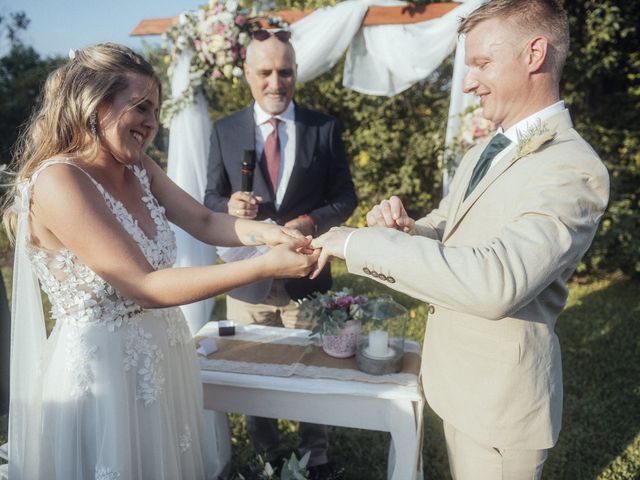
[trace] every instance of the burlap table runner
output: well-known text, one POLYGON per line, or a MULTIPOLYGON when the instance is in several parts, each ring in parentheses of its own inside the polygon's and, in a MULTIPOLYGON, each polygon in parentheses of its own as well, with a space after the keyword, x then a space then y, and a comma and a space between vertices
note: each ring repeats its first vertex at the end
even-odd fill
MULTIPOLYGON (((421 361, 420 354, 415 351, 406 351, 403 360, 403 368, 399 373, 384 375, 372 375, 359 371, 355 357, 340 359, 329 356, 319 347, 311 343, 298 341, 287 343, 268 337, 250 336, 251 340, 243 340, 241 335, 230 337, 221 337, 212 335, 219 349, 205 358, 201 356, 201 369, 210 370, 284 377, 297 375, 302 377, 360 381, 372 383, 393 383, 403 385, 416 385, 421 361)), ((407 342, 408 347, 416 350, 416 342, 407 342)), ((198 335, 195 339, 197 346, 203 337, 198 335)))

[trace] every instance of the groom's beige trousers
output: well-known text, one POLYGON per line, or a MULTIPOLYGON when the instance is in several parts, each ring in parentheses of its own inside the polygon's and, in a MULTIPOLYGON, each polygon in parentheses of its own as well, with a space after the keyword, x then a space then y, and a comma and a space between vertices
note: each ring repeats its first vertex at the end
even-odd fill
POLYGON ((454 427, 447 422, 443 422, 451 473, 454 480, 541 480, 543 467, 548 454, 548 450, 526 450, 502 449, 479 443, 454 427))

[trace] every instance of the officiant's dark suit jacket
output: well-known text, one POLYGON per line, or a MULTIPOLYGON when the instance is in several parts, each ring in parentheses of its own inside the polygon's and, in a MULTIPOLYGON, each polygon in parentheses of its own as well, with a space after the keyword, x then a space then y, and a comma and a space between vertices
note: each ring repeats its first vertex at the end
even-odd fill
MULTIPOLYGON (((303 214, 309 214, 315 222, 318 235, 344 222, 356 208, 357 200, 337 120, 329 115, 307 109, 295 104, 296 142, 296 152, 294 165, 281 206, 277 210, 274 203, 274 194, 266 179, 266 168, 258 160, 254 174, 254 194, 264 199, 258 210, 258 220, 270 218, 281 225, 303 214)), ((245 150, 255 150, 255 124, 252 105, 242 110, 215 122, 212 132, 204 204, 213 211, 228 213, 227 201, 233 192, 241 190, 241 164, 245 150)), ((303 298, 315 291, 326 292, 331 286, 330 270, 328 266, 315 280, 303 279, 288 279, 284 285, 293 300, 303 298)), ((229 295, 240 300, 253 303, 262 303, 271 288, 271 279, 251 284, 231 291, 229 295)))

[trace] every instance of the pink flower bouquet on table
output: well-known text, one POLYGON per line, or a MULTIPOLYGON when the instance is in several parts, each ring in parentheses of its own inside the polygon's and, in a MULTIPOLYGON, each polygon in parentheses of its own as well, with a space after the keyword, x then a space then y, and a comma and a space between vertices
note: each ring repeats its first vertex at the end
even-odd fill
MULTIPOLYGON (((355 354, 362 323, 371 323, 372 328, 380 328, 383 322, 407 311, 389 296, 384 296, 373 299, 363 295, 353 295, 351 289, 345 289, 338 291, 329 291, 323 294, 318 293, 300 301, 300 318, 313 326, 309 337, 321 340, 324 351, 335 357, 347 357, 355 354)), ((404 338, 404 332, 400 335, 404 338)))
POLYGON ((339 291, 329 291, 323 294, 317 293, 300 301, 300 313, 302 320, 309 321, 313 326, 310 337, 315 338, 322 338, 323 335, 334 335, 347 326, 347 322, 352 320, 359 321, 363 318, 364 314, 363 305, 367 304, 369 300, 368 297, 360 295, 354 296, 351 290, 346 288, 339 291))

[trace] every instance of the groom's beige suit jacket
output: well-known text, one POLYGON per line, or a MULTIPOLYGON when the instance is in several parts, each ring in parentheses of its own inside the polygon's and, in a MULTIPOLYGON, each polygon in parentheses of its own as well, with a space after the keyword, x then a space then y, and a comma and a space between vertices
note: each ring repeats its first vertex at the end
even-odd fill
POLYGON ((394 289, 431 304, 423 348, 422 381, 427 400, 436 413, 459 430, 484 443, 498 448, 541 449, 553 447, 558 437, 562 412, 562 371, 559 341, 554 330, 557 318, 566 303, 567 293, 566 283, 590 245, 608 201, 609 187, 608 173, 597 155, 573 128, 568 111, 563 109, 545 122, 556 137, 533 153, 518 157, 514 148, 491 169, 467 199, 463 199, 473 169, 485 145, 477 145, 465 155, 451 184, 450 192, 433 212, 416 222, 416 236, 411 236, 389 228, 367 228, 354 231, 346 245, 346 258, 349 272, 372 278, 394 289))

